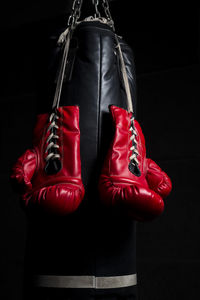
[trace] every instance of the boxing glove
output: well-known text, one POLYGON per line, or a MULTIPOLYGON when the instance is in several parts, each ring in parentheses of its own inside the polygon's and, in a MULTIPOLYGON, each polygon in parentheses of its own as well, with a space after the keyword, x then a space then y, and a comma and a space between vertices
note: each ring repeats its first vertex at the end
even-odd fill
POLYGON ((130 113, 124 109, 112 105, 109 107, 115 127, 115 131, 113 140, 110 146, 100 175, 98 187, 101 201, 106 205, 111 207, 115 206, 136 220, 141 221, 150 220, 163 213, 164 205, 163 198, 167 196, 170 192, 172 187, 170 178, 158 166, 154 161, 146 158, 145 140, 140 125, 134 118, 132 113, 130 113))
POLYGON ((11 179, 14 186, 18 188, 24 202, 25 206, 32 204, 39 206, 47 212, 59 215, 65 215, 74 212, 80 204, 84 196, 84 187, 81 178, 80 142, 79 115, 79 106, 65 106, 57 108, 50 114, 42 114, 38 115, 33 135, 33 149, 26 151, 18 160, 15 164, 12 169, 11 179))

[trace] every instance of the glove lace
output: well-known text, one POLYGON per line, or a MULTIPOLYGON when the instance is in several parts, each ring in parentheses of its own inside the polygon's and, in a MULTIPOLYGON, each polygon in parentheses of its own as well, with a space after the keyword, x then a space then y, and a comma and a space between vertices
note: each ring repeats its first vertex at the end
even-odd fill
POLYGON ((130 159, 129 168, 130 172, 139 177, 141 174, 138 164, 139 164, 137 157, 139 153, 138 152, 137 147, 137 143, 136 139, 137 133, 134 126, 134 117, 132 114, 131 121, 131 125, 129 130, 132 131, 132 135, 131 135, 130 139, 132 142, 132 146, 130 148, 131 153, 132 151, 132 155, 128 158, 130 159))
POLYGON ((137 157, 138 153, 137 148, 137 143, 136 139, 137 133, 134 127, 134 117, 131 117, 131 126, 129 130, 132 131, 132 136, 131 134, 130 140, 132 141, 132 145, 130 149, 132 151, 132 155, 129 158, 132 164, 138 164, 138 160, 137 157))
POLYGON ((52 160, 56 158, 60 159, 60 154, 58 153, 59 145, 57 144, 59 137, 56 133, 59 128, 60 127, 56 124, 59 117, 57 113, 58 112, 52 112, 49 118, 50 125, 49 125, 47 129, 47 134, 50 130, 50 133, 46 141, 47 147, 46 145, 45 153, 49 152, 45 159, 48 164, 49 160, 52 160))

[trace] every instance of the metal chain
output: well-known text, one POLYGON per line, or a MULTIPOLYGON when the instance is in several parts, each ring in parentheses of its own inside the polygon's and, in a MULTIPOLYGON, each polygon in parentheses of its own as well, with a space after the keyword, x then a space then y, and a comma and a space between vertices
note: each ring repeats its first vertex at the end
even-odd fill
MULTIPOLYGON (((110 9, 109 5, 108 0, 93 0, 93 4, 94 2, 96 13, 97 11, 99 12, 98 9, 99 2, 100 2, 104 10, 105 14, 105 15, 107 19, 111 25, 111 26, 113 29, 114 30, 115 30, 114 26, 114 22, 111 15, 110 10, 110 9)), ((100 17, 100 13, 99 13, 99 17, 100 17)))
POLYGON ((110 11, 108 0, 102 0, 102 5, 104 9, 106 16, 108 20, 113 22, 113 21, 110 11))
MULTIPOLYGON (((101 14, 99 10, 99 8, 100 4, 101 4, 104 10, 106 18, 109 22, 114 31, 114 22, 111 15, 109 5, 108 0, 92 0, 92 2, 95 7, 95 18, 101 18, 101 14)), ((68 26, 72 28, 72 30, 75 26, 77 22, 80 17, 81 13, 81 9, 83 1, 84 0, 74 0, 72 6, 72 10, 70 15, 68 19, 68 26)))
POLYGON ((74 0, 73 2, 71 14, 68 19, 68 26, 72 28, 74 28, 75 25, 80 17, 81 13, 81 9, 83 0, 74 0))
POLYGON ((92 0, 93 3, 95 7, 95 13, 94 17, 97 18, 95 17, 100 18, 101 16, 101 15, 98 9, 99 4, 99 0, 92 0))

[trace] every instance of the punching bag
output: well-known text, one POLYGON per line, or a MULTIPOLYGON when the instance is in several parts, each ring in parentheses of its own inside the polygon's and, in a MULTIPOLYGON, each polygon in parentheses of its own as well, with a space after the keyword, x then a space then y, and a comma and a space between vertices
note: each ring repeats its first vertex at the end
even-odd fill
MULTIPOLYGON (((70 36, 69 45, 60 93, 59 107, 78 105, 80 114, 80 146, 82 181, 85 188, 85 196, 81 204, 75 212, 63 217, 45 214, 32 210, 29 214, 29 222, 28 239, 26 253, 26 265, 25 274, 27 299, 79 299, 137 299, 136 250, 136 224, 134 220, 114 211, 109 211, 100 203, 97 186, 100 173, 104 159, 113 136, 112 120, 109 111, 109 105, 115 105, 122 108, 127 109, 127 100, 117 43, 119 42, 128 79, 134 111, 136 111, 136 83, 134 61, 132 51, 123 39, 116 35, 111 17, 107 8, 104 19, 98 14, 80 22, 78 18, 80 17, 81 1, 74 0, 72 14, 69 19, 69 26, 73 27, 73 32, 70 36)), ((43 81, 43 92, 38 102, 38 114, 51 112, 52 102, 59 79, 66 42, 68 38, 66 28, 60 28, 58 34, 51 37, 54 46, 47 74, 43 81)), ((103 1, 103 8, 108 7, 107 1, 103 1)))

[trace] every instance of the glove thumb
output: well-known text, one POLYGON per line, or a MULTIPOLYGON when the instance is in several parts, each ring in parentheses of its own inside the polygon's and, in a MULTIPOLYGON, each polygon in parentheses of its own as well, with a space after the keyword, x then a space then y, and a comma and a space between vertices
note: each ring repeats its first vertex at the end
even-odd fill
POLYGON ((150 188, 162 197, 165 198, 170 193, 172 188, 172 184, 170 179, 167 174, 163 171, 161 169, 153 160, 149 159, 147 159, 147 170, 146 179, 150 188))
POLYGON ((22 194, 27 192, 31 190, 32 187, 31 180, 35 171, 36 165, 36 153, 32 150, 27 150, 24 154, 19 157, 17 161, 12 168, 10 177, 13 188, 17 191, 22 194))

